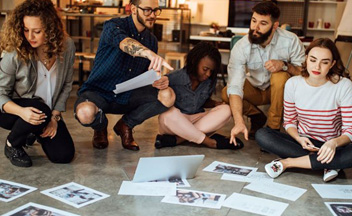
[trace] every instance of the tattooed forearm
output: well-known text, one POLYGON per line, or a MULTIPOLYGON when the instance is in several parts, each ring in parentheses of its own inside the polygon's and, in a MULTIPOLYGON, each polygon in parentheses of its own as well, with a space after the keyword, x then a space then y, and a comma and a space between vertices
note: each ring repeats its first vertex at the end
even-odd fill
POLYGON ((132 56, 138 56, 146 58, 148 57, 145 55, 143 55, 143 51, 148 50, 148 49, 141 44, 135 40, 130 38, 127 38, 121 42, 124 44, 121 44, 123 48, 123 51, 127 53, 132 56))

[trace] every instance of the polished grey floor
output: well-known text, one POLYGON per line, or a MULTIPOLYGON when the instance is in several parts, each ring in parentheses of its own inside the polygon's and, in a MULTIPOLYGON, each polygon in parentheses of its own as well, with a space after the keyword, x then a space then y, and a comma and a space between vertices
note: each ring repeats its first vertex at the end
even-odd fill
MULTIPOLYGON (((221 175, 202 171, 202 169, 214 161, 218 161, 246 166, 258 167, 258 171, 264 172, 264 165, 277 157, 260 151, 255 141, 246 141, 244 149, 238 151, 224 150, 217 150, 196 146, 180 146, 172 148, 167 148, 158 150, 154 148, 154 140, 158 130, 157 117, 148 120, 142 125, 135 127, 134 137, 142 149, 138 152, 134 152, 123 149, 119 138, 114 134, 112 127, 121 116, 109 116, 110 123, 108 129, 110 146, 104 150, 93 149, 91 142, 93 131, 89 128, 82 127, 73 117, 72 107, 76 97, 77 86, 69 97, 68 111, 64 114, 64 118, 73 137, 76 149, 76 155, 74 161, 70 164, 52 164, 47 160, 38 142, 31 148, 27 150, 33 161, 33 168, 19 168, 11 165, 8 159, 3 155, 3 146, 0 150, 0 179, 26 184, 39 189, 13 201, 6 203, 0 201, 0 215, 5 213, 29 202, 33 202, 82 215, 94 215, 98 216, 107 215, 142 215, 159 216, 168 215, 214 215, 218 216, 249 215, 252 214, 224 207, 219 210, 161 203, 162 197, 130 196, 116 195, 123 180, 131 180, 139 158, 144 157, 200 154, 204 154, 205 158, 194 179, 190 179, 191 189, 224 194, 228 196, 235 192, 288 203, 289 205, 283 215, 290 215, 294 216, 301 215, 330 215, 329 210, 325 207, 324 202, 329 201, 352 201, 350 200, 338 200, 322 199, 312 187, 312 183, 322 184, 322 171, 294 170, 287 171, 274 181, 276 182, 308 189, 297 201, 290 201, 251 191, 243 188, 247 183, 220 180, 221 175), (78 209, 41 194, 40 191, 64 184, 70 182, 75 182, 108 194, 110 197, 90 205, 78 209)), ((352 169, 347 169, 340 173, 339 177, 329 184, 352 184, 352 169)), ((218 132, 227 135, 231 132, 232 122, 218 132)), ((8 131, 0 129, 1 147, 4 144, 8 131)))

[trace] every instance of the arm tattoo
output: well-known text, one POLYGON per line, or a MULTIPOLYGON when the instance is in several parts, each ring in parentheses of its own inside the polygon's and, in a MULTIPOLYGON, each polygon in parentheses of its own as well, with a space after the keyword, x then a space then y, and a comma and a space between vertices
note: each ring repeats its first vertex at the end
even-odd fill
MULTIPOLYGON (((127 38, 124 47, 124 51, 132 56, 141 56, 142 52, 146 50, 147 50, 143 45, 139 43, 135 40, 133 39, 127 38)), ((142 56, 145 57, 147 56, 142 56)))

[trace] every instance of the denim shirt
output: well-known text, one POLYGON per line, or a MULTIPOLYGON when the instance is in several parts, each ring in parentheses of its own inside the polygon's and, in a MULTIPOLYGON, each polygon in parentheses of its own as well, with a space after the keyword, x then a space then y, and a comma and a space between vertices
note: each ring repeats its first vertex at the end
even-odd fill
POLYGON ((285 61, 296 66, 301 66, 305 59, 304 47, 301 41, 294 33, 278 28, 276 30, 270 43, 264 48, 257 44, 249 43, 248 35, 239 40, 231 51, 229 64, 228 67, 228 78, 229 80, 227 93, 237 95, 243 97, 243 88, 246 77, 250 83, 255 87, 264 90, 268 88, 270 84, 271 72, 265 69, 264 65, 269 60, 278 60, 285 61))
POLYGON ((147 70, 151 60, 140 57, 134 57, 122 51, 119 46, 121 41, 128 37, 136 40, 146 47, 156 53, 158 49, 157 39, 147 28, 141 32, 138 32, 135 26, 131 16, 125 18, 114 18, 109 20, 104 23, 103 31, 100 40, 92 71, 87 81, 82 86, 78 94, 80 94, 87 90, 99 92, 97 93, 109 102, 115 102, 121 104, 127 104, 132 91, 128 91, 117 95, 113 93, 116 84, 118 84, 133 78, 141 74, 147 70))
POLYGON ((167 75, 169 79, 169 85, 174 91, 176 95, 176 100, 174 106, 179 109, 182 113, 187 114, 195 114, 200 112, 204 112, 203 104, 204 104, 214 91, 215 85, 212 85, 210 78, 200 83, 198 87, 193 91, 191 87, 191 81, 186 69, 184 67, 183 69, 177 70, 167 75))

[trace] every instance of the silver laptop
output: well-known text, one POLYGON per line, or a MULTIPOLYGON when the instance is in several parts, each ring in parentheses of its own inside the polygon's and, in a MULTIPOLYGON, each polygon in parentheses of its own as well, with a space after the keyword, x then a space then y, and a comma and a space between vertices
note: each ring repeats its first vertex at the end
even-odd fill
POLYGON ((155 157, 144 157, 140 158, 134 175, 133 182, 145 182, 157 180, 167 180, 171 177, 179 177, 183 179, 187 178, 194 178, 197 170, 204 158, 204 155, 189 155, 185 156, 177 156, 155 157))

